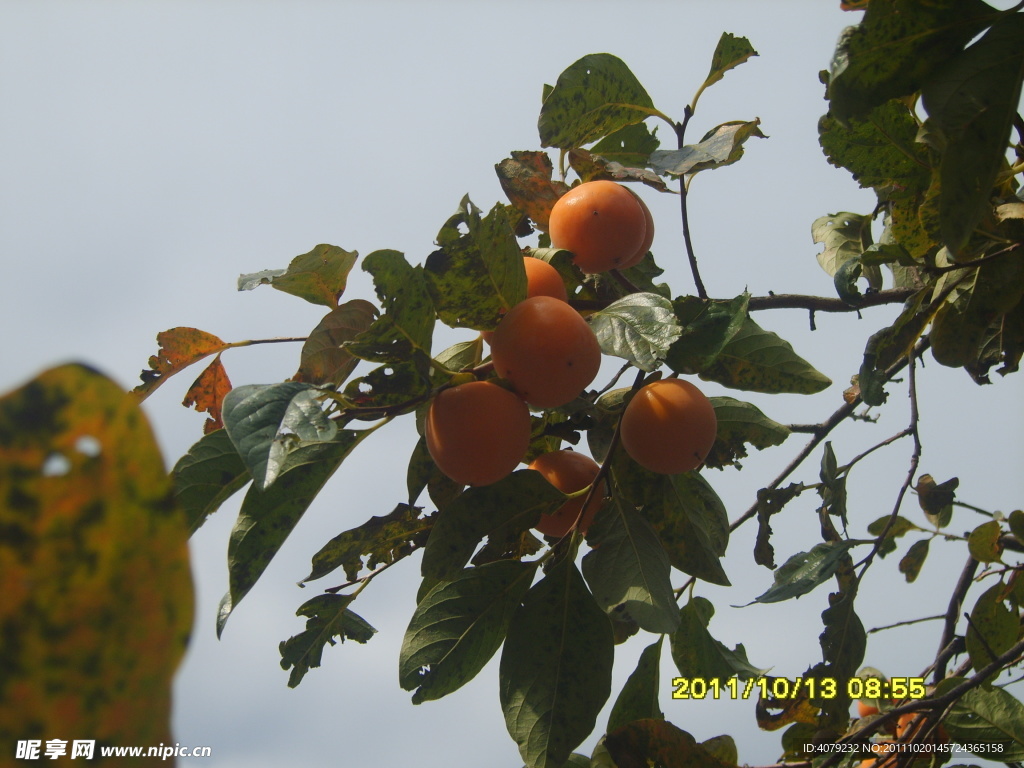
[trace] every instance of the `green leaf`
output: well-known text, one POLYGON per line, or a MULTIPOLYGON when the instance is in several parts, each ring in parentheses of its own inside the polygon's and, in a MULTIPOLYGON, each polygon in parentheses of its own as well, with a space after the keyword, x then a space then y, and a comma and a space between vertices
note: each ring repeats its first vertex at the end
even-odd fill
POLYGON ((491 485, 468 488, 439 513, 426 544, 421 567, 423 577, 441 580, 451 580, 466 566, 480 541, 485 537, 492 539, 530 529, 538 522, 542 513, 551 513, 566 501, 565 494, 555 488, 537 471, 522 469, 491 485))
POLYGON ((256 486, 262 491, 271 486, 278 477, 289 454, 304 445, 328 442, 337 434, 337 424, 329 419, 323 411, 320 391, 316 388, 300 382, 284 382, 270 385, 247 385, 235 388, 226 395, 223 402, 223 416, 227 433, 249 471, 256 486))
POLYGON ((861 24, 845 29, 839 41, 831 63, 827 94, 831 114, 844 123, 867 114, 875 107, 890 100, 914 93, 926 83, 931 73, 953 56, 991 20, 992 9, 980 0, 940 0, 925 4, 912 0, 880 0, 869 5, 861 24))
POLYGON ((3 636, 0 666, 0 739, 5 745, 4 765, 22 763, 14 757, 15 741, 86 738, 113 745, 171 743, 172 685, 192 628, 194 593, 189 559, 187 519, 175 500, 158 443, 137 398, 108 377, 84 365, 70 364, 48 370, 0 399, 0 622, 3 636))
POLYGON ((605 613, 598 607, 571 558, 565 558, 549 569, 546 575, 531 589, 514 617, 506 638, 499 665, 499 696, 508 731, 519 746, 520 753, 528 768, 561 768, 575 747, 591 734, 599 714, 610 694, 614 646, 611 625, 605 613))
POLYGON ((703 300, 697 297, 686 296, 675 299, 672 305, 682 329, 680 337, 669 349, 665 362, 674 371, 686 374, 699 373, 712 364, 731 339, 741 330, 747 319, 747 311, 750 295, 745 292, 731 300, 703 300))
POLYGON ((538 123, 541 146, 569 149, 586 145, 630 125, 641 122, 648 116, 660 114, 655 108, 647 92, 622 60, 610 54, 599 53, 585 56, 570 65, 559 77, 555 85, 545 96, 538 123))
POLYGON ((621 451, 611 465, 616 499, 620 494, 631 504, 636 505, 657 533, 673 567, 711 583, 728 586, 729 581, 720 561, 726 550, 729 538, 729 520, 724 504, 707 481, 696 472, 673 475, 660 475, 642 469, 621 451))
POLYGON ((881 201, 899 198, 919 199, 929 187, 931 178, 931 161, 927 148, 917 140, 919 124, 911 109, 903 101, 893 100, 880 105, 874 109, 863 119, 851 119, 847 127, 830 115, 823 116, 818 126, 820 144, 831 165, 848 169, 861 187, 874 189, 881 201))
POLYGON ((206 435, 197 442, 178 461, 171 472, 177 501, 184 509, 189 522, 190 533, 194 533, 221 504, 246 484, 252 477, 224 429, 220 429, 206 435))
POLYGON ((664 715, 659 706, 660 674, 660 660, 663 637, 659 637, 657 641, 646 647, 641 653, 636 667, 623 686, 613 705, 608 721, 606 731, 610 732, 631 722, 642 719, 664 719, 664 715))
POLYGON ((891 325, 876 332, 868 339, 858 376, 860 395, 866 405, 882 405, 887 397, 884 387, 883 374, 890 366, 911 353, 941 304, 929 301, 932 292, 930 288, 924 288, 908 298, 901 313, 891 325))
POLYGON ((359 359, 341 346, 369 328, 379 313, 374 305, 362 299, 353 299, 330 311, 311 332, 302 347, 300 366, 293 380, 312 384, 338 386, 350 375, 359 359))
POLYGON ((606 161, 631 168, 643 168, 647 166, 650 154, 656 150, 660 144, 660 140, 656 136, 656 131, 651 131, 645 123, 636 123, 625 127, 608 135, 592 147, 591 152, 602 157, 606 161))
POLYGON ((353 595, 320 594, 305 603, 297 610, 296 615, 308 617, 304 631, 280 643, 281 667, 285 670, 291 669, 288 682, 289 687, 295 688, 310 669, 321 666, 324 647, 328 644, 335 645, 335 637, 342 642, 348 639, 364 644, 378 631, 347 607, 354 599, 353 595))
POLYGON ((229 616, 256 582, 318 493, 352 450, 373 430, 341 430, 331 442, 312 443, 301 446, 286 457, 276 482, 265 490, 260 490, 255 484, 250 487, 242 503, 240 513, 231 534, 228 547, 229 589, 218 612, 217 633, 220 637, 229 616))
POLYGON ((1008 517, 1008 522, 1012 534, 1023 542, 1024 542, 1024 511, 1020 510, 1014 510, 1008 517))
POLYGON ((687 678, 702 678, 708 680, 717 677, 723 681, 734 676, 744 679, 755 678, 768 671, 751 666, 742 644, 731 650, 712 636, 708 630, 709 623, 715 612, 713 604, 706 598, 695 596, 680 611, 680 626, 671 637, 672 658, 680 675, 687 678))
POLYGON ((821 509, 831 515, 840 517, 845 528, 847 523, 846 512, 846 479, 845 470, 841 473, 830 441, 825 441, 819 476, 821 481, 817 491, 822 500, 822 505, 821 509))
POLYGON ((422 352, 416 351, 407 362, 383 364, 348 383, 344 390, 345 398, 358 408, 374 409, 363 413, 353 410, 348 412, 355 418, 378 420, 382 413, 375 409, 388 408, 392 416, 413 411, 428 399, 431 388, 429 362, 422 352))
POLYGON ((814 243, 822 243, 826 248, 816 256, 819 264, 829 275, 834 277, 844 265, 858 258, 871 244, 871 229, 872 217, 845 212, 818 217, 812 224, 812 238, 814 243))
POLYGON ((982 669, 1011 648, 1018 639, 1020 624, 1020 617, 1005 605, 1004 600, 1008 587, 1002 583, 998 583, 985 591, 978 599, 971 611, 971 621, 965 636, 967 651, 975 670, 982 669))
POLYGON ((356 528, 350 529, 333 538, 313 556, 311 572, 302 583, 318 579, 340 567, 344 567, 346 578, 352 581, 356 579, 364 565, 362 558, 368 556, 365 567, 372 569, 380 565, 389 565, 409 555, 424 543, 430 528, 430 521, 419 517, 420 509, 400 503, 392 512, 384 516, 374 516, 356 528))
POLYGON ((678 615, 670 576, 671 565, 658 536, 647 521, 633 510, 623 508, 616 498, 612 505, 612 513, 604 516, 591 535, 598 546, 585 555, 582 562, 582 571, 598 605, 610 614, 627 615, 642 629, 655 633, 671 633, 678 625, 678 615))
POLYGON ((955 477, 938 484, 930 474, 921 474, 915 489, 918 495, 918 502, 927 519, 939 529, 949 525, 952 515, 955 492, 959 485, 959 479, 955 477))
POLYGON ((806 488, 801 484, 792 483, 784 488, 762 488, 757 491, 757 506, 758 532, 754 549, 754 555, 755 563, 774 570, 776 566, 774 555, 774 548, 770 542, 773 531, 770 525, 770 518, 781 511, 788 502, 800 495, 806 488))
POLYGON ((723 79, 725 73, 750 59, 758 54, 746 37, 738 37, 725 31, 721 36, 714 52, 709 73, 691 103, 691 108, 695 108, 698 100, 703 91, 723 79))
POLYGON ((355 341, 346 343, 346 349, 362 359, 383 363, 397 363, 408 361, 416 352, 429 358, 435 318, 435 313, 421 266, 411 267, 400 252, 389 250, 371 252, 363 261, 363 269, 372 275, 377 295, 381 302, 384 314, 376 320, 369 330, 359 335, 355 341))
POLYGON ((997 174, 1005 164, 1005 155, 1013 120, 1019 108, 1024 70, 1024 16, 1016 12, 1002 15, 982 37, 959 55, 949 58, 922 88, 922 98, 931 131, 941 131, 945 144, 940 167, 941 190, 940 221, 942 240, 953 254, 959 253, 983 217, 992 211, 991 197, 997 174))
POLYGON ((401 650, 399 665, 399 682, 404 690, 414 690, 413 703, 438 699, 456 690, 475 677, 495 653, 504 639, 513 615, 531 586, 537 564, 506 560, 464 570, 452 580, 437 583, 418 604, 408 626, 401 650))
POLYGON ((731 736, 723 734, 706 740, 700 743, 700 746, 727 766, 739 765, 738 750, 734 740, 731 736))
POLYGON ((596 335, 604 353, 624 359, 642 370, 650 372, 659 367, 669 348, 679 337, 681 330, 674 315, 671 301, 654 293, 634 293, 589 316, 588 321, 596 335))
MULTIPOLYGON (((862 623, 855 611, 856 583, 849 584, 849 575, 840 578, 839 582, 848 581, 841 591, 829 595, 829 606, 821 615, 824 629, 818 639, 822 650, 823 662, 811 668, 807 675, 815 677, 831 677, 838 680, 845 680, 855 676, 862 665, 867 645, 867 635, 862 623)), ((844 690, 839 696, 821 701, 822 711, 819 717, 819 724, 838 729, 848 727, 850 699, 844 690)))
POLYGON ((899 567, 899 571, 905 575, 907 583, 911 583, 915 581, 921 570, 929 552, 930 539, 923 539, 914 542, 910 547, 904 557, 900 560, 899 567))
POLYGON ((696 741, 693 736, 665 720, 649 719, 630 723, 608 734, 605 739, 605 746, 616 766, 657 766, 661 768, 730 768, 696 741))
POLYGON ((693 175, 701 171, 719 168, 735 163, 744 155, 744 143, 751 137, 768 138, 759 128, 760 122, 759 117, 751 121, 733 121, 721 124, 707 133, 698 144, 685 146, 677 150, 659 150, 651 153, 650 165, 659 174, 675 176, 693 175))
POLYGON ((748 317, 743 326, 724 347, 713 364, 700 372, 700 377, 736 389, 769 393, 814 394, 827 388, 832 382, 795 353, 791 345, 772 332, 764 330, 754 321, 748 317))
POLYGON ((818 544, 809 552, 802 552, 792 556, 775 573, 773 586, 754 600, 759 603, 778 602, 799 597, 810 592, 830 579, 835 573, 855 542, 843 541, 834 543, 825 542, 818 544))
POLYGON ((710 400, 714 408, 717 421, 717 432, 715 444, 705 461, 705 467, 722 468, 728 465, 739 465, 738 460, 747 456, 746 443, 760 450, 782 444, 790 434, 789 428, 769 418, 753 404, 737 400, 730 397, 711 397, 710 400))
MULTIPOLYGON (((987 335, 992 324, 1001 324, 1002 319, 1024 300, 1024 259, 1018 251, 983 263, 960 283, 947 301, 937 309, 930 335, 933 356, 940 364, 951 367, 976 367, 984 349, 987 335)), ((988 370, 987 365, 980 373, 982 377, 988 370)), ((971 371, 977 381, 979 376, 971 371)))
MULTIPOLYGON (((897 516, 880 547, 879 552, 880 556, 884 557, 895 550, 897 546, 895 540, 908 532, 921 529, 911 521, 901 516, 897 516)), ((890 515, 885 515, 872 522, 867 529, 872 536, 879 536, 884 530, 890 519, 890 515)))
MULTIPOLYGON (((950 712, 943 720, 943 726, 948 731, 951 741, 964 745, 977 745, 978 749, 973 753, 987 759, 997 754, 1000 762, 1024 761, 1024 705, 1005 689, 987 685, 969 690, 955 702, 950 712)), ((965 681, 961 678, 949 678, 937 687, 936 695, 942 695, 947 689, 965 681)))
POLYGON ((439 249, 428 256, 424 268, 426 283, 438 317, 450 327, 466 327, 478 330, 493 330, 502 312, 510 308, 526 297, 527 283, 522 254, 504 207, 497 203, 485 218, 466 195, 462 200, 458 211, 444 224, 437 237, 439 249))
POLYGON ((238 280, 238 291, 251 290, 260 285, 268 284, 276 289, 302 298, 312 303, 324 305, 333 308, 338 306, 338 299, 346 288, 348 276, 358 256, 358 252, 348 252, 336 246, 320 244, 308 253, 296 256, 285 270, 271 270, 240 276, 238 280))

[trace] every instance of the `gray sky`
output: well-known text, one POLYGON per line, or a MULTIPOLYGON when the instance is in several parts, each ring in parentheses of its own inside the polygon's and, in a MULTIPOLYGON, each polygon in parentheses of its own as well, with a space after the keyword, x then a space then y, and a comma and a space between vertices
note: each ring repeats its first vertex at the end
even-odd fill
MULTIPOLYGON (((716 298, 771 291, 833 294, 831 279, 817 267, 810 223, 827 212, 870 212, 874 197, 826 162, 817 146, 816 121, 825 108, 817 71, 827 67, 839 31, 861 15, 840 13, 837 2, 405 2, 76 2, 0 0, 0 256, 3 266, 0 390, 7 391, 44 368, 71 359, 87 361, 131 388, 156 346, 155 333, 179 325, 195 326, 228 340, 305 335, 324 313, 319 308, 268 288, 236 293, 237 275, 282 266, 322 241, 362 253, 392 247, 419 264, 465 193, 485 211, 503 197, 492 167, 515 149, 538 149, 536 122, 542 87, 583 54, 606 51, 624 58, 662 111, 679 118, 707 71, 721 32, 747 36, 760 54, 702 95, 689 139, 724 121, 759 117, 769 140, 751 140, 741 164, 696 178, 692 188, 693 235, 705 283, 716 298)), ((180 744, 212 746, 211 766, 521 764, 499 709, 495 662, 467 687, 442 700, 413 707, 397 682, 398 649, 416 598, 418 557, 396 567, 372 584, 352 607, 380 631, 370 643, 327 648, 323 664, 292 691, 279 664, 278 643, 303 629, 294 609, 341 576, 297 588, 319 546, 339 532, 392 509, 405 495, 405 459, 415 434, 409 418, 384 429, 345 463, 216 641, 213 618, 226 583, 225 551, 239 499, 227 503, 192 540, 198 602, 194 639, 176 685, 175 735, 180 744)), ((960 498, 987 509, 1009 511, 1021 503, 1020 379, 1000 380, 982 392, 964 374, 929 363, 920 376, 924 457, 921 468, 940 480, 960 476, 960 498)), ((743 642, 753 663, 794 678, 821 657, 817 639, 827 588, 782 605, 738 608, 771 585, 771 573, 751 564, 752 526, 736 533, 725 565, 735 588, 697 587, 718 607, 711 632, 730 647, 743 642)), ((895 309, 865 311, 865 317, 818 315, 816 334, 801 311, 757 315, 836 383, 822 395, 765 397, 705 388, 755 402, 779 422, 818 422, 831 413, 859 362, 865 340, 895 309)), ((962 567, 959 549, 936 547, 917 584, 903 585, 893 557, 874 565, 858 609, 868 628, 943 610, 942 596, 962 567)), ((702 740, 728 731, 738 738, 741 762, 766 763, 778 758, 778 733, 756 733, 752 702, 681 702, 668 699, 673 670, 666 648, 662 707, 670 720, 702 740)), ((904 442, 857 468, 850 481, 853 531, 891 510, 911 449, 904 442)), ((186 372, 163 387, 146 404, 170 466, 201 434, 202 417, 178 406, 193 377, 186 372)), ((749 458, 743 470, 707 474, 736 518, 803 443, 794 435, 783 448, 749 458)), ((893 675, 917 675, 933 654, 936 630, 929 625, 872 636, 867 662, 893 675)), ((674 198, 643 193, 659 226, 653 249, 676 293, 691 293, 674 198)), ((269 383, 293 374, 299 346, 274 345, 234 351, 223 358, 234 384, 269 383)), ((906 425, 905 391, 896 386, 878 425, 848 424, 833 437, 841 463, 906 425)), ((817 543, 814 501, 807 493, 775 525, 778 561, 817 543)), ((615 694, 651 636, 617 648, 615 694)), ((357 268, 345 296, 374 299, 371 281, 357 268)), ((818 451, 793 480, 817 481, 818 451)), ((959 511, 954 530, 968 530, 982 521, 959 511)), ((921 519, 912 497, 904 513, 921 519)))

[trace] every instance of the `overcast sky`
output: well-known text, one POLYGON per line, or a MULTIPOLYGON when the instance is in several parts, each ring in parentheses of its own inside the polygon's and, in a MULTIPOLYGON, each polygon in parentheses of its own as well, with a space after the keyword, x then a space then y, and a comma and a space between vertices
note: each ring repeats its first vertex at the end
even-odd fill
MULTIPOLYGON (((464 193, 485 211, 503 197, 492 167, 515 149, 539 149, 536 125, 542 87, 583 54, 610 51, 626 61, 662 111, 678 118, 706 74, 721 32, 747 36, 760 54, 703 94, 688 136, 694 141, 719 122, 759 117, 768 140, 752 139, 742 163, 696 178, 692 188, 693 237, 708 291, 717 298, 770 291, 833 294, 832 281, 817 265, 809 228, 816 217, 842 210, 869 213, 874 197, 826 162, 817 146, 816 121, 825 108, 817 72, 827 67, 839 31, 861 15, 840 12, 836 2, 543 2, 133 2, 0 0, 0 256, 2 263, 0 390, 7 391, 46 367, 70 360, 87 361, 130 389, 156 348, 156 332, 185 324, 229 340, 306 335, 323 309, 267 288, 238 294, 237 275, 277 267, 322 242, 364 254, 391 247, 420 264, 464 193)), ((210 766, 521 765, 498 705, 496 664, 447 699, 413 707, 397 682, 398 651, 418 588, 418 556, 373 583, 352 607, 380 631, 368 644, 327 648, 323 664, 292 691, 279 664, 278 643, 304 628, 294 609, 341 575, 297 588, 313 554, 330 538, 405 499, 405 462, 415 431, 409 418, 381 430, 345 463, 216 641, 213 616, 227 585, 225 551, 239 499, 231 500, 192 539, 198 603, 193 643, 177 680, 174 730, 180 744, 212 746, 210 766)), ((920 378, 925 455, 920 469, 942 480, 959 475, 962 500, 1006 513, 1022 502, 1020 377, 980 390, 965 375, 929 362, 920 378)), ((718 608, 710 629, 727 646, 745 643, 752 663, 794 678, 821 657, 817 639, 828 588, 789 603, 737 609, 770 586, 772 573, 751 563, 752 527, 736 533, 725 565, 735 588, 698 587, 718 608)), ((855 316, 819 316, 811 334, 806 313, 786 310, 757 316, 836 382, 822 395, 762 397, 705 388, 753 401, 781 422, 820 422, 838 406, 869 335, 896 312, 886 307, 855 316)), ((868 628, 945 609, 941 597, 961 568, 961 550, 936 547, 917 584, 892 590, 896 558, 874 565, 858 609, 868 628)), ((775 762, 780 734, 755 732, 753 702, 681 702, 668 699, 673 668, 665 648, 662 707, 670 720, 702 740, 727 731, 738 737, 741 762, 775 762)), ((851 479, 851 526, 856 535, 891 508, 907 467, 910 444, 898 444, 857 469, 851 479)), ((204 418, 178 405, 193 377, 186 372, 145 403, 170 465, 200 436, 204 418)), ((803 445, 796 435, 783 447, 748 459, 743 470, 707 473, 734 519, 803 445)), ((929 625, 871 637, 867 661, 893 675, 918 675, 933 653, 937 630, 929 625)), ((677 294, 694 292, 683 256, 675 199, 643 191, 659 227, 653 250, 677 294)), ((299 346, 275 345, 233 351, 223 359, 234 384, 278 382, 295 372, 299 346)), ((897 386, 878 424, 848 424, 833 437, 841 463, 907 424, 906 396, 897 386)), ((779 561, 818 542, 813 499, 804 497, 775 525, 779 561)), ((617 648, 615 694, 651 635, 617 648)), ((371 281, 357 268, 345 296, 374 299, 371 281)), ((815 483, 820 451, 793 478, 815 483)), ((958 511, 958 532, 982 521, 958 511)), ((920 517, 912 497, 904 512, 920 517)))

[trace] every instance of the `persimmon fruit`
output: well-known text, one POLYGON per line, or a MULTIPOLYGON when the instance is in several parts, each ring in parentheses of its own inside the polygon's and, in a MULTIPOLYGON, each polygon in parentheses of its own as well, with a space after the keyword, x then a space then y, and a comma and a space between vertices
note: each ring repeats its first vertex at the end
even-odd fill
POLYGON ((593 274, 621 267, 635 257, 645 241, 647 226, 643 208, 637 197, 623 185, 607 180, 595 180, 576 185, 556 201, 549 215, 549 233, 553 247, 565 249, 573 253, 573 261, 584 273, 593 274))
MULTIPOLYGON (((584 454, 569 450, 559 450, 540 455, 529 464, 528 468, 537 470, 557 489, 567 494, 582 490, 593 483, 600 469, 599 465, 591 458, 584 454)), ((560 538, 568 533, 580 515, 585 500, 586 493, 581 497, 568 500, 553 513, 543 515, 535 528, 546 536, 560 538)), ((581 518, 578 528, 582 534, 587 531, 601 505, 603 494, 595 491, 581 518)))
POLYGON ((440 391, 432 400, 424 424, 424 434, 428 452, 442 473, 458 483, 473 486, 489 485, 509 475, 523 459, 529 446, 531 425, 528 407, 516 394, 492 382, 473 381, 440 391))
POLYGON ((717 432, 717 419, 711 402, 695 385, 680 379, 664 379, 649 383, 640 389, 627 404, 621 419, 620 436, 623 448, 638 464, 651 471, 664 474, 675 474, 690 471, 701 465, 714 444, 717 432))
POLYGON ((535 296, 518 303, 501 319, 491 338, 491 351, 494 367, 499 376, 509 381, 516 392, 530 405, 540 409, 556 408, 572 401, 594 380, 600 368, 601 350, 594 332, 578 312, 567 303, 549 296, 535 296))
POLYGON ((866 701, 862 699, 857 699, 857 710, 859 718, 863 718, 871 715, 878 714, 880 711, 878 707, 870 704, 866 701))
POLYGON ((527 298, 540 295, 545 295, 564 301, 568 300, 565 284, 556 268, 544 260, 524 255, 523 260, 527 278, 527 298))
POLYGON ((881 768, 893 765, 897 753, 892 746, 894 742, 885 740, 869 745, 869 751, 879 756, 862 760, 858 765, 858 768, 881 768))
POLYGON ((640 205, 645 217, 645 237, 640 247, 633 257, 619 266, 618 269, 626 269, 636 265, 640 262, 650 249, 653 243, 655 232, 653 217, 648 207, 641 197, 631 190, 628 190, 634 197, 640 205))
MULTIPOLYGON (((523 261, 527 279, 527 291, 526 298, 530 298, 540 295, 548 296, 564 301, 568 301, 568 296, 564 282, 557 270, 547 262, 540 259, 524 255, 523 261)), ((483 331, 481 335, 484 341, 490 344, 493 336, 493 331, 483 331)), ((503 310, 501 314, 504 315, 507 310, 503 310)))

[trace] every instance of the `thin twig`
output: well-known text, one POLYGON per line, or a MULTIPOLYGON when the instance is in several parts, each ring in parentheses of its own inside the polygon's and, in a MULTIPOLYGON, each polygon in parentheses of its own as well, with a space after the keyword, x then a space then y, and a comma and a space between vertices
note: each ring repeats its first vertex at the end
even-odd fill
POLYGON ((868 555, 857 565, 862 568, 859 576, 863 577, 864 573, 871 564, 881 548, 897 518, 907 493, 912 486, 918 469, 922 450, 918 427, 919 421, 919 415, 916 382, 916 365, 917 347, 907 358, 909 367, 908 384, 908 394, 910 401, 910 423, 907 429, 913 438, 914 445, 907 474, 900 489, 892 512, 884 528, 876 538, 875 543, 868 555))
POLYGON ((905 626, 908 626, 920 623, 938 620, 946 617, 942 614, 931 616, 901 621, 891 624, 873 628, 867 631, 867 634, 875 633, 905 626))

